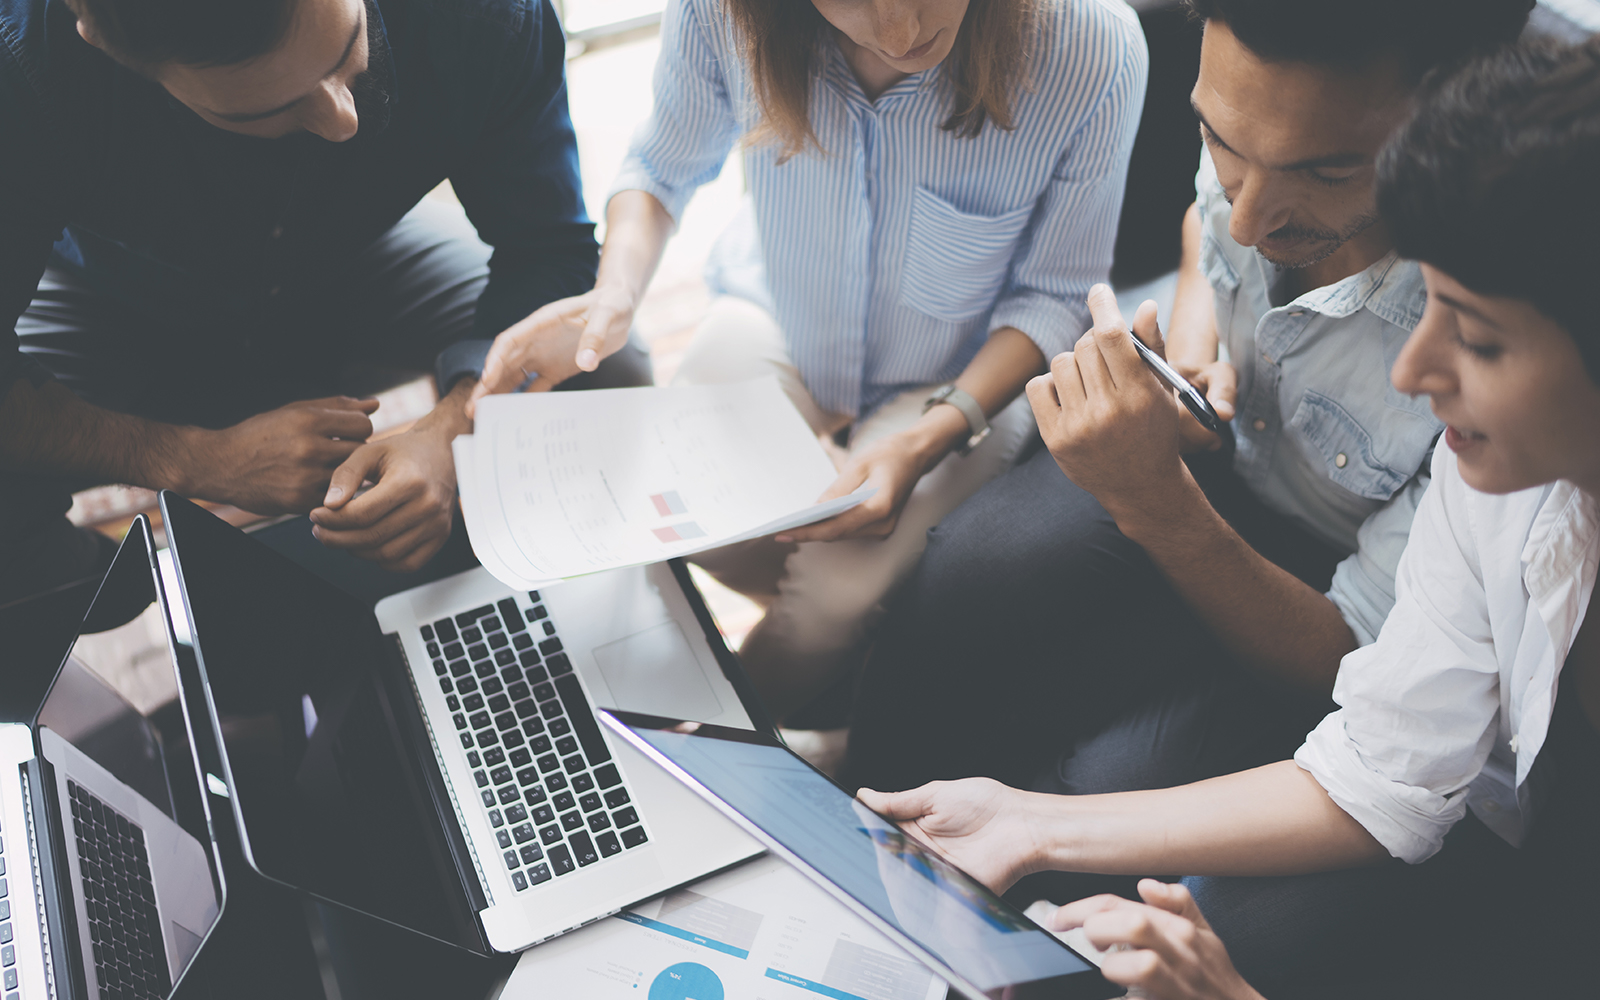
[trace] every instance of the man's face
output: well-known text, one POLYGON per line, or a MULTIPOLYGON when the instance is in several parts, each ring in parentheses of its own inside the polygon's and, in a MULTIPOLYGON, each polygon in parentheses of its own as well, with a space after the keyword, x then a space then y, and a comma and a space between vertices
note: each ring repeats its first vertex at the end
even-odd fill
MULTIPOLYGON (((174 97, 207 122, 226 131, 262 138, 277 138, 305 131, 332 142, 343 142, 355 136, 359 127, 357 98, 369 61, 367 12, 362 0, 297 0, 287 34, 273 51, 239 64, 209 67, 168 64, 155 68, 154 77, 174 97)), ((91 27, 80 21, 79 30, 91 44, 99 45, 91 27)))
POLYGON ((1238 244, 1255 248, 1266 260, 1282 268, 1303 268, 1327 259, 1377 221, 1374 193, 1374 158, 1405 113, 1410 92, 1396 60, 1384 60, 1358 72, 1304 63, 1264 61, 1238 41, 1226 24, 1214 19, 1206 22, 1199 77, 1191 99, 1227 200, 1233 207, 1229 233, 1238 244))

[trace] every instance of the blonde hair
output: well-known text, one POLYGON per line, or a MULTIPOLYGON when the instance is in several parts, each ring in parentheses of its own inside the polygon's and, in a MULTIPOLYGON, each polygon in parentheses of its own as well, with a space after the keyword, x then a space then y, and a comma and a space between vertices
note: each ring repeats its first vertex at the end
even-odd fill
MULTIPOLYGON (((811 148, 822 149, 809 118, 810 87, 820 65, 820 53, 829 25, 810 0, 724 0, 745 54, 762 119, 750 138, 757 142, 773 142, 780 147, 780 162, 811 148)), ((1003 130, 1014 129, 1013 101, 1016 91, 1025 85, 1045 0, 971 0, 951 51, 941 68, 953 91, 953 107, 942 128, 966 139, 978 136, 987 122, 1003 130)))

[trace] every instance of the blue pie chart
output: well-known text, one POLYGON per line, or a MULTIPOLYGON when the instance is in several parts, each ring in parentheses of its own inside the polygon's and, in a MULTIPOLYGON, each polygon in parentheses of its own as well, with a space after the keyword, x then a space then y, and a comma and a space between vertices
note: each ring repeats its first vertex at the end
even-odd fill
POLYGON ((696 963, 679 963, 667 968, 652 981, 648 993, 647 1000, 724 1000, 724 988, 720 980, 711 969, 696 963))

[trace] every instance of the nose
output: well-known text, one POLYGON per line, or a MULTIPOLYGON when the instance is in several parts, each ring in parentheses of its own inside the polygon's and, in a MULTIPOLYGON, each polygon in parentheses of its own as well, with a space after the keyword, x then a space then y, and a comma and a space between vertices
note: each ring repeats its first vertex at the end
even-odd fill
POLYGON ((1452 350, 1454 315, 1449 308, 1440 304, 1430 296, 1421 319, 1402 349, 1391 370, 1391 381, 1397 390, 1411 396, 1426 395, 1436 398, 1453 394, 1457 389, 1457 380, 1452 361, 1455 356, 1452 350))
POLYGON ((1242 246, 1254 246, 1271 233, 1288 223, 1292 210, 1292 205, 1282 188, 1267 171, 1247 170, 1233 200, 1229 229, 1231 237, 1242 246))
POLYGON ((918 45, 918 38, 921 32, 916 3, 908 3, 903 0, 881 0, 876 6, 876 33, 878 45, 883 52, 894 58, 902 57, 918 45))
POLYGON ((319 90, 303 121, 303 127, 308 131, 330 142, 343 142, 355 137, 359 127, 359 120, 353 95, 344 82, 330 79, 319 90))

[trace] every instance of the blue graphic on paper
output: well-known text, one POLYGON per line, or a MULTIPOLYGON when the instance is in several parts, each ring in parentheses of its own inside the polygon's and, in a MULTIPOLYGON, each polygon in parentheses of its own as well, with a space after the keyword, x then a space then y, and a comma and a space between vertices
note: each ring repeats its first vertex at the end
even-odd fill
POLYGON ((680 963, 669 967, 657 976, 651 984, 647 1000, 724 1000, 724 989, 720 980, 711 969, 697 963, 680 963))

